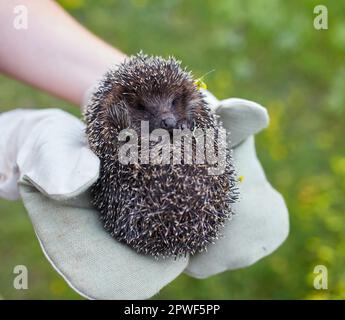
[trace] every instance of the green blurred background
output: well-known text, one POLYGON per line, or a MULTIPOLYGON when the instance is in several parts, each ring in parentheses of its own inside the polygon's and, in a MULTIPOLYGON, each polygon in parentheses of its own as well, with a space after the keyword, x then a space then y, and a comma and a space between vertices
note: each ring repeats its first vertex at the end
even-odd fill
MULTIPOLYGON (((257 101, 268 108, 271 119, 270 127, 256 137, 257 151, 270 181, 285 197, 290 213, 291 230, 288 240, 273 254, 247 269, 223 273, 204 280, 198 280, 182 275, 161 291, 155 298, 188 299, 345 299, 345 145, 345 3, 341 1, 321 1, 329 10, 329 30, 317 31, 313 26, 313 9, 320 1, 247 0, 187 0, 105 0, 101 1, 81 0, 61 0, 60 2, 70 13, 91 30, 129 55, 142 49, 146 53, 177 56, 198 76, 215 69, 206 79, 209 88, 218 98, 241 97, 257 101), (318 263, 328 267, 328 290, 315 290, 313 286, 313 269, 318 263)), ((80 299, 52 268, 43 256, 26 213, 21 202, 0 201, 0 297, 7 299, 61 299, 80 299), (13 266, 24 263, 29 269, 29 290, 18 291, 13 288, 13 266)), ((10 79, 0 76, 0 112, 17 107, 60 107, 79 116, 77 108, 10 79)))

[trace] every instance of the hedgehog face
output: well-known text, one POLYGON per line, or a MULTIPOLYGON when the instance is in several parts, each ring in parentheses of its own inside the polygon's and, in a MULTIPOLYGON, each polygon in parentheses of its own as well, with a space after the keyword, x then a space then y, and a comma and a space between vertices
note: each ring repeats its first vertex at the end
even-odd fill
POLYGON ((141 121, 148 121, 149 123, 150 132, 159 128, 165 129, 171 132, 174 129, 184 129, 188 128, 191 129, 193 125, 193 105, 189 104, 192 99, 191 95, 188 91, 186 85, 182 85, 174 94, 168 91, 168 88, 160 88, 161 93, 153 94, 150 95, 149 92, 142 94, 142 92, 132 94, 130 99, 125 99, 131 120, 133 128, 140 128, 141 121))
POLYGON ((150 57, 140 54, 131 58, 119 67, 112 75, 113 82, 112 87, 108 94, 107 102, 110 113, 115 113, 119 110, 126 110, 129 117, 130 126, 139 132, 141 127, 141 121, 148 121, 149 125, 150 131, 159 128, 165 129, 171 132, 174 129, 192 129, 194 122, 194 115, 203 107, 205 103, 200 92, 195 85, 191 74, 180 67, 180 62, 172 58, 165 60, 159 57, 150 57))

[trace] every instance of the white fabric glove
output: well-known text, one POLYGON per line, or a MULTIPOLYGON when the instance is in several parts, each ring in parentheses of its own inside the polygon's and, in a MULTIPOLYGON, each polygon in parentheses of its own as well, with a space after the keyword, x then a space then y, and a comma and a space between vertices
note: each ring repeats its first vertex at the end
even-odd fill
POLYGON ((43 251, 50 262, 69 284, 73 288, 83 296, 94 299, 145 299, 150 297, 184 271, 193 276, 203 278, 225 270, 248 266, 271 252, 284 241, 288 233, 288 216, 285 204, 281 196, 270 186, 256 157, 252 135, 268 125, 268 118, 266 110, 256 103, 240 99, 228 99, 220 102, 210 94, 208 99, 212 105, 212 110, 221 115, 225 128, 230 129, 234 150, 234 159, 239 175, 244 175, 244 181, 240 184, 241 198, 235 207, 236 214, 226 226, 221 239, 209 247, 207 252, 188 258, 157 260, 151 257, 140 255, 130 248, 115 241, 103 228, 98 218, 98 213, 90 207, 87 189, 98 177, 99 161, 87 147, 84 132, 84 124, 74 117, 62 111, 54 110, 17 110, 0 115, 0 196, 13 199, 19 195, 16 180, 20 180, 20 193, 28 212, 43 251))
POLYGON ((12 200, 19 198, 18 185, 18 179, 24 180, 34 186, 45 195, 57 200, 62 200, 79 194, 88 189, 98 179, 99 160, 89 149, 85 143, 85 138, 83 134, 84 126, 81 121, 69 114, 58 109, 34 110, 24 110, 18 109, 0 115, 0 196, 12 200))

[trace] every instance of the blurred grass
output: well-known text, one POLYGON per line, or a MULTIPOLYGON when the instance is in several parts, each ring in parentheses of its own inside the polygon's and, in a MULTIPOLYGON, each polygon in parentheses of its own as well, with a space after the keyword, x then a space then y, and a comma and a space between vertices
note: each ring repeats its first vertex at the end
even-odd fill
MULTIPOLYGON (((329 31, 318 31, 313 28, 313 8, 319 1, 246 0, 190 1, 174 0, 105 0, 101 1, 81 0, 60 0, 61 4, 82 23, 99 35, 128 54, 135 53, 141 49, 147 53, 178 56, 198 76, 215 69, 206 79, 209 88, 219 99, 234 96, 255 100, 268 108, 271 119, 271 126, 256 137, 258 153, 270 181, 284 195, 290 211, 291 231, 288 240, 275 253, 249 268, 217 275, 205 280, 197 280, 183 275, 162 290, 155 298, 217 299, 306 299, 345 299, 345 144, 345 3, 340 1, 322 1, 329 9, 329 31), (318 263, 327 266, 329 274, 329 290, 319 292, 313 288, 313 269, 318 263)), ((40 250, 31 225, 21 203, 0 200, 0 297, 11 299, 40 299, 79 298, 51 268, 40 250), (13 266, 24 263, 30 271, 29 291, 13 290, 13 266)), ((17 107, 47 107, 56 106, 77 114, 77 108, 7 78, 0 76, 0 112, 17 107)))

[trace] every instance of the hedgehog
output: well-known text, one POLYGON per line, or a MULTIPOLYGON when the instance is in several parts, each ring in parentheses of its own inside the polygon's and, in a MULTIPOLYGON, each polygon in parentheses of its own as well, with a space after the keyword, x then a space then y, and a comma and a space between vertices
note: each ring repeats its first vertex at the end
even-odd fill
MULTIPOLYGON (((153 164, 138 160, 132 163, 123 163, 119 159, 120 150, 128 140, 124 141, 119 139, 119 133, 129 128, 140 136, 143 121, 147 121, 149 134, 158 129, 165 129, 169 134, 169 139, 164 141, 172 146, 168 154, 170 161, 176 148, 172 143, 174 132, 189 130, 194 138, 197 130, 213 129, 217 138, 222 127, 220 120, 212 113, 191 73, 181 66, 181 62, 172 57, 165 59, 158 56, 149 56, 140 52, 108 71, 93 94, 86 107, 84 114, 87 140, 90 148, 101 160, 99 180, 91 187, 92 204, 98 211, 103 225, 113 238, 129 246, 139 253, 156 257, 175 257, 190 255, 206 250, 208 245, 215 242, 221 234, 224 224, 233 216, 233 204, 238 200, 238 190, 236 186, 236 176, 231 154, 224 139, 212 144, 217 155, 221 147, 225 150, 224 169, 221 174, 209 174, 208 169, 213 165, 206 163, 196 163, 195 158, 196 143, 194 139, 190 150, 193 154, 189 162, 185 160, 186 148, 181 148, 181 162, 158 163, 153 164)), ((143 140, 138 140, 138 155, 144 154, 143 140)), ((158 144, 156 142, 149 142, 149 150, 158 144)))

